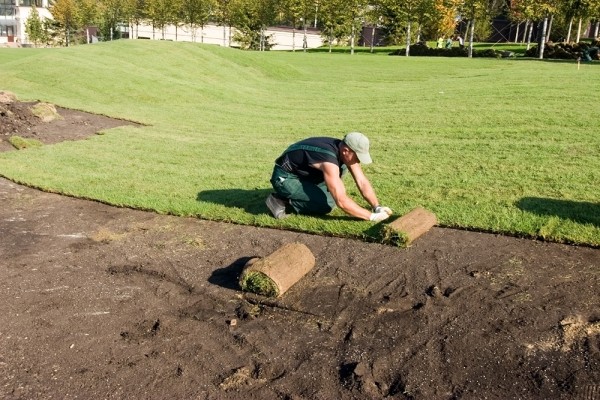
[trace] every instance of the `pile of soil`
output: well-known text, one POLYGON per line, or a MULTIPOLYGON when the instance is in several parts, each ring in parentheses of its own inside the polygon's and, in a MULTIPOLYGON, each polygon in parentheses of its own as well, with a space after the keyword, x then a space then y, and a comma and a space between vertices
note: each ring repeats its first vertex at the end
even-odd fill
MULTIPOLYGON (((435 227, 406 249, 358 241, 154 214, 41 192, 0 178, 0 399, 60 398, 235 399, 600 399, 600 250, 435 227), (280 298, 270 299, 241 292, 237 282, 243 265, 253 256, 265 257, 287 243, 304 243, 316 257, 315 267, 280 298)), ((25 123, 11 122, 20 135, 79 138, 124 122, 59 108, 63 120, 44 124, 28 117, 25 123)))

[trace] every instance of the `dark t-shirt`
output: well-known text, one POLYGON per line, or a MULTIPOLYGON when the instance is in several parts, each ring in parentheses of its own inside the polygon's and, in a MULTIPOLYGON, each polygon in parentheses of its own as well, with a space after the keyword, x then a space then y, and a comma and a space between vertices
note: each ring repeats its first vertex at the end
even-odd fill
POLYGON ((324 181, 324 176, 322 171, 311 167, 314 163, 330 162, 340 167, 341 173, 343 164, 340 158, 340 146, 341 140, 327 137, 312 137, 296 143, 289 147, 298 146, 302 146, 315 147, 329 152, 316 151, 311 149, 299 149, 285 152, 274 162, 279 166, 285 170, 298 176, 299 178, 308 180, 314 183, 320 183, 324 181))

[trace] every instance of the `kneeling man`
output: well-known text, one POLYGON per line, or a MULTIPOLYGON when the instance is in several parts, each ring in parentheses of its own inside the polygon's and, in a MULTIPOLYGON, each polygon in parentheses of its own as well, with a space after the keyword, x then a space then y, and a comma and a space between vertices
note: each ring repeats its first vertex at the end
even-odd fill
POLYGON ((381 206, 369 181, 362 171, 361 165, 373 162, 369 153, 369 139, 360 132, 350 132, 342 140, 328 137, 314 137, 305 139, 288 147, 280 157, 276 159, 271 181, 275 192, 267 197, 266 204, 275 218, 284 218, 292 211, 299 214, 327 214, 337 206, 350 215, 364 220, 379 221, 387 219, 393 212, 390 208, 381 206), (347 195, 342 177, 348 169, 362 196, 372 208, 371 210, 362 207, 347 195))

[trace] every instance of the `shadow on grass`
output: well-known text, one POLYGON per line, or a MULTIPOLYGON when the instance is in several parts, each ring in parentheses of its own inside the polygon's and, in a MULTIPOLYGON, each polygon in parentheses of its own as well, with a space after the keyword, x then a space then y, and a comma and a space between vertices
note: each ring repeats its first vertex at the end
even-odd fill
POLYGON ((242 209, 248 213, 255 215, 270 213, 265 203, 266 198, 273 191, 270 189, 223 189, 221 190, 207 190, 198 193, 196 199, 200 201, 224 205, 227 207, 238 208, 242 209))
MULTIPOLYGON (((547 58, 543 59, 540 59, 536 57, 530 57, 520 56, 510 59, 517 61, 532 61, 550 63, 561 64, 572 64, 577 67, 577 59, 551 59, 547 58)), ((596 61, 586 62, 588 61, 582 61, 579 66, 600 66, 600 63, 596 61)))
POLYGON ((210 277, 208 278, 208 282, 215 285, 225 288, 239 291, 241 289, 238 281, 241 274, 245 265, 252 257, 241 257, 228 266, 214 270, 210 277))
MULTIPOLYGON (((200 201, 223 205, 227 207, 239 208, 251 214, 256 215, 270 213, 265 203, 266 199, 269 194, 273 192, 272 189, 224 189, 220 190, 207 190, 198 193, 196 199, 200 201)), ((346 215, 311 215, 317 218, 335 220, 356 220, 356 218, 346 215)))
POLYGON ((580 223, 588 223, 600 227, 600 203, 582 202, 546 198, 532 197, 526 197, 521 199, 515 204, 522 210, 534 213, 539 215, 552 216, 556 216, 564 219, 568 219, 580 223))

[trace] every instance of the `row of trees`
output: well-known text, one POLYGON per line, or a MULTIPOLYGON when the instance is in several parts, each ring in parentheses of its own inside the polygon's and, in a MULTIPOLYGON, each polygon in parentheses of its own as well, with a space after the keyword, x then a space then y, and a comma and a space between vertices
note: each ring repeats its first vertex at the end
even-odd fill
POLYGON ((576 36, 578 41, 582 28, 594 20, 596 36, 600 17, 600 0, 55 0, 51 2, 51 12, 64 33, 66 46, 70 43, 71 32, 81 31, 88 26, 98 26, 105 41, 118 36, 118 24, 125 23, 134 29, 143 22, 152 25, 155 30, 163 34, 167 26, 187 26, 193 33, 210 23, 226 27, 235 27, 238 34, 233 38, 247 48, 263 50, 269 48, 269 38, 264 34, 267 26, 284 25, 306 32, 308 28, 319 28, 326 42, 349 44, 353 48, 364 26, 376 27, 383 32, 389 44, 405 43, 407 56, 411 44, 421 40, 453 36, 458 26, 463 28, 461 33, 470 44, 475 40, 485 40, 490 31, 492 18, 504 14, 519 27, 524 27, 522 37, 530 41, 535 28, 540 44, 550 39, 551 30, 559 31, 558 35, 570 40, 574 25, 578 27, 576 36))

